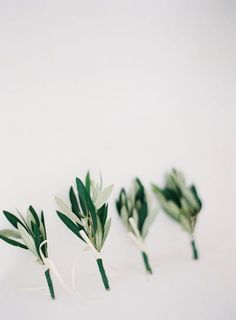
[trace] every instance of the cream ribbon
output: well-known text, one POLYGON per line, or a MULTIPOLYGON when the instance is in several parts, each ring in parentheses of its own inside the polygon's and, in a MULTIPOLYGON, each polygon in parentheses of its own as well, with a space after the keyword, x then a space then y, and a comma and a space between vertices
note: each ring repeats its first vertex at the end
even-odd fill
POLYGON ((130 237, 140 250, 146 253, 147 252, 145 244, 142 238, 138 229, 137 224, 132 216, 130 219, 129 217, 129 221, 134 233, 130 232, 129 231, 129 235, 130 237))
POLYGON ((87 235, 84 231, 85 230, 82 230, 79 232, 81 236, 86 243, 93 252, 95 256, 96 260, 99 259, 101 259, 101 255, 99 251, 97 251, 93 244, 90 240, 87 235))
MULTIPOLYGON (((43 266, 47 268, 45 269, 48 270, 49 269, 52 273, 53 275, 64 289, 70 293, 75 294, 76 292, 69 287, 62 278, 62 277, 56 267, 53 261, 44 255, 42 251, 42 246, 49 242, 47 241, 49 240, 44 240, 40 245, 39 249, 40 255, 42 259, 43 263, 43 266)), ((71 278, 74 279, 74 276, 71 278)), ((74 287, 76 287, 75 284, 74 287)))

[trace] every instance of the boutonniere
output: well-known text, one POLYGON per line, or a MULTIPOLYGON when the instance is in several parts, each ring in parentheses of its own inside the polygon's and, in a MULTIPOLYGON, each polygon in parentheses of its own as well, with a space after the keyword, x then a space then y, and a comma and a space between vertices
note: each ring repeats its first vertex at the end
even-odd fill
POLYGON ((109 282, 104 267, 101 255, 101 251, 107 237, 109 230, 110 230, 111 220, 107 218, 108 214, 108 206, 107 201, 111 193, 113 187, 112 185, 103 189, 102 186, 102 182, 96 183, 90 179, 90 176, 88 172, 84 183, 78 178, 75 179, 75 189, 72 185, 69 192, 70 203, 70 207, 57 197, 56 198, 57 205, 61 209, 57 213, 59 217, 67 227, 91 248, 95 255, 96 260, 103 283, 106 290, 110 290, 109 282))
POLYGON ((183 229, 189 233, 191 237, 191 243, 193 255, 193 259, 198 259, 198 253, 195 242, 194 233, 198 215, 202 207, 202 203, 199 197, 195 185, 188 186, 183 175, 180 171, 173 169, 170 173, 166 175, 165 187, 162 189, 156 185, 152 184, 153 191, 156 195, 162 208, 166 213, 183 227, 183 229))
POLYGON ((1 239, 10 244, 25 249, 29 250, 36 258, 36 262, 45 267, 45 275, 49 290, 52 298, 54 299, 55 297, 53 285, 47 261, 49 260, 48 255, 47 236, 44 217, 43 211, 41 211, 40 217, 31 205, 28 210, 26 219, 18 212, 18 216, 7 211, 3 211, 4 214, 8 221, 12 224, 15 229, 13 230, 9 229, 5 229, 0 231, 0 239, 1 239))
POLYGON ((153 273, 150 265, 146 248, 144 241, 148 233, 149 229, 155 218, 158 210, 156 209, 151 209, 147 199, 146 193, 144 187, 141 182, 137 177, 133 184, 131 192, 127 194, 124 188, 120 191, 119 197, 116 202, 116 207, 119 215, 129 234, 135 243, 139 248, 141 252, 146 270, 149 273, 153 273))

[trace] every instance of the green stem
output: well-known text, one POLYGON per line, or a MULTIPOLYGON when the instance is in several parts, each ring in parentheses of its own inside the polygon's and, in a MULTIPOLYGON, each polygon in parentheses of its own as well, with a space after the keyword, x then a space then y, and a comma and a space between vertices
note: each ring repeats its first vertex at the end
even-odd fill
POLYGON ((151 274, 153 273, 151 267, 149 263, 148 257, 146 253, 147 252, 142 251, 142 255, 145 267, 147 272, 151 274))
POLYGON ((45 276, 47 281, 48 286, 52 299, 55 299, 55 295, 52 281, 50 274, 50 272, 48 268, 45 272, 45 276))
POLYGON ((191 241, 192 251, 192 255, 194 260, 197 260, 199 258, 198 253, 196 246, 195 241, 193 238, 191 241))
POLYGON ((110 290, 109 283, 105 270, 103 264, 103 260, 100 258, 99 258, 95 261, 97 261, 97 263, 99 270, 104 286, 106 290, 110 290))

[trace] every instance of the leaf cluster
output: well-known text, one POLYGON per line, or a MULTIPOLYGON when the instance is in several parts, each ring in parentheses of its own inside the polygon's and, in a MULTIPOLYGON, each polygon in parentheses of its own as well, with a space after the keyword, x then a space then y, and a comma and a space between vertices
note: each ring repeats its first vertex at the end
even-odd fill
POLYGON ((157 209, 150 209, 150 205, 148 202, 146 192, 144 187, 140 180, 141 179, 136 178, 133 183, 131 191, 128 194, 124 188, 121 189, 119 196, 116 202, 117 211, 123 223, 130 232, 134 231, 130 223, 130 218, 133 218, 136 223, 140 236, 144 239, 147 235, 149 229, 155 218, 157 213, 157 209))
POLYGON ((80 231, 84 231, 91 242, 97 251, 101 250, 103 246, 110 229, 111 219, 108 219, 108 204, 106 203, 109 197, 113 187, 112 185, 102 190, 102 183, 98 184, 91 180, 89 172, 88 171, 84 183, 77 177, 75 180, 75 187, 71 186, 69 191, 70 207, 57 197, 56 198, 57 205, 61 209, 57 211, 59 217, 68 228, 82 240, 85 241, 80 231))
MULTIPOLYGON (((10 244, 21 248, 30 250, 37 258, 39 261, 43 262, 40 253, 40 246, 43 241, 47 240, 47 236, 43 210, 39 215, 32 206, 28 207, 26 219, 18 211, 18 215, 11 213, 7 211, 2 211, 8 221, 10 222, 14 229, 8 229, 0 230, 0 239, 1 239, 10 244)), ((47 244, 45 243, 41 249, 45 257, 49 257, 48 256, 47 244)))
POLYGON ((184 175, 179 171, 173 168, 172 171, 166 175, 166 179, 164 188, 160 188, 159 186, 153 184, 152 187, 153 191, 156 195, 162 208, 166 213, 183 227, 188 233, 193 234, 195 227, 198 215, 202 207, 202 203, 199 197, 195 186, 193 185, 188 186, 185 179, 184 175))

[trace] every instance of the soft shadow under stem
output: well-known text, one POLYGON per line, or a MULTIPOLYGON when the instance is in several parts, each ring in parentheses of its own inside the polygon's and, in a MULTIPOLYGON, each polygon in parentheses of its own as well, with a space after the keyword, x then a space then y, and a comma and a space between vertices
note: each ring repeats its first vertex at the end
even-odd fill
POLYGON ((197 248, 196 247, 195 241, 193 238, 191 241, 192 252, 192 256, 194 260, 198 260, 199 257, 197 248))
POLYGON ((55 299, 55 295, 52 281, 50 274, 50 272, 48 268, 45 272, 45 276, 47 281, 48 286, 51 296, 52 299, 55 299))
POLYGON ((149 263, 148 257, 146 253, 147 252, 142 251, 142 255, 145 267, 147 272, 151 274, 153 273, 151 267, 149 263))
POLYGON ((95 261, 97 261, 97 263, 99 270, 104 286, 106 290, 110 290, 109 282, 103 265, 103 260, 100 258, 99 258, 95 261))

